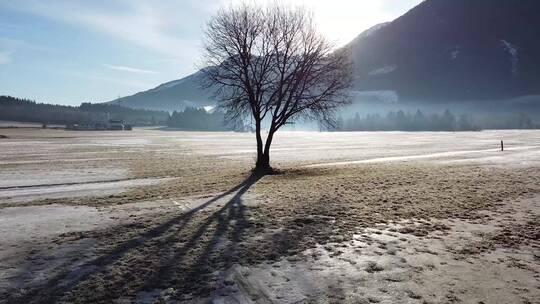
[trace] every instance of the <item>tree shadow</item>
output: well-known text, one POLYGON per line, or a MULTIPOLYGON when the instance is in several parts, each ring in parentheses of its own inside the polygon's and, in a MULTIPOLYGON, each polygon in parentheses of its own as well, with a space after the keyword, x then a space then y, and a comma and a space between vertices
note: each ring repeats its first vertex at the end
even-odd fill
POLYGON ((241 197, 263 176, 259 175, 251 175, 238 185, 194 208, 126 241, 104 254, 79 266, 74 267, 51 278, 44 284, 26 293, 23 296, 7 300, 14 303, 33 303, 56 302, 67 296, 69 298, 73 296, 77 302, 109 302, 127 294, 133 296, 140 292, 173 286, 181 290, 190 290, 196 284, 201 288, 208 288, 210 270, 214 267, 228 267, 236 261, 233 257, 237 247, 246 231, 251 225, 246 217, 246 210, 241 197), (233 194, 219 209, 207 209, 208 217, 200 211, 233 194), (105 286, 99 284, 105 280, 105 286))
POLYGON ((192 289, 185 285, 197 284, 208 293, 212 286, 205 286, 210 280, 209 275, 212 269, 219 268, 226 268, 238 261, 234 256, 238 245, 246 231, 251 225, 246 217, 246 208, 243 204, 242 197, 263 175, 253 175, 248 178, 231 198, 219 209, 211 214, 194 229, 189 238, 174 254, 161 264, 151 277, 145 280, 145 284, 138 288, 138 292, 172 285, 180 288, 192 289), (183 263, 178 263, 189 254, 190 260, 183 263), (182 282, 178 278, 179 272, 186 281, 182 282), (196 245, 198 250, 192 250, 196 245))

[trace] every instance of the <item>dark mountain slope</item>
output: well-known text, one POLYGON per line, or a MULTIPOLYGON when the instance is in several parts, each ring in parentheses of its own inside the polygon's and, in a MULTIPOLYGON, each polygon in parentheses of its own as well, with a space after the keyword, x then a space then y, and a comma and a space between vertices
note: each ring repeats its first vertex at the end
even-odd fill
MULTIPOLYGON (((434 103, 454 102, 476 106, 482 104, 481 100, 506 99, 522 96, 540 94, 540 0, 427 0, 392 22, 377 25, 361 34, 348 45, 355 65, 355 91, 396 91, 397 95, 393 93, 375 94, 377 100, 404 101, 416 101, 434 103)), ((201 71, 182 79, 163 84, 153 89, 113 101, 127 107, 167 110, 183 110, 186 106, 201 107, 215 104, 211 93, 200 88, 201 71)), ((361 93, 361 99, 374 98, 361 93)))
POLYGON ((540 1, 528 0, 427 0, 391 23, 381 26, 363 34, 349 44, 356 69, 356 88, 360 90, 396 90, 402 99, 427 100, 460 100, 506 98, 540 93, 540 1))
POLYGON ((201 88, 200 76, 202 78, 202 73, 198 72, 184 78, 159 85, 158 87, 129 96, 117 99, 111 102, 117 104, 128 107, 171 111, 178 110, 182 110, 188 107, 193 107, 197 108, 215 104, 212 98, 212 94, 201 88))

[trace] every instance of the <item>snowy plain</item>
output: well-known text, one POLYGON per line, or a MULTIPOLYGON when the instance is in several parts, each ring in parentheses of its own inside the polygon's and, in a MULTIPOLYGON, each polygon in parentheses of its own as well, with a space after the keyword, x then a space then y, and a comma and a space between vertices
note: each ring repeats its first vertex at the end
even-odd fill
MULTIPOLYGON (((188 183, 198 175, 204 177, 206 171, 227 175, 228 170, 211 169, 219 164, 238 167, 240 172, 247 171, 255 156, 254 134, 226 132, 221 133, 189 132, 137 129, 131 132, 75 132, 33 129, 0 129, 0 133, 9 137, 0 140, 0 260, 0 294, 13 294, 14 290, 38 290, 54 276, 69 271, 65 280, 83 281, 86 274, 100 268, 90 262, 101 254, 99 233, 153 220, 163 215, 190 213, 208 209, 208 199, 220 194, 220 179, 204 185, 204 180, 188 183), (183 191, 192 186, 194 193, 183 191)), ((290 303, 316 298, 322 293, 338 302, 358 303, 363 301, 389 303, 406 295, 408 303, 420 303, 422 299, 443 299, 463 296, 434 291, 440 285, 456 284, 471 299, 493 304, 502 293, 509 302, 519 298, 512 291, 522 285, 529 289, 526 299, 535 300, 540 296, 529 270, 493 266, 497 261, 517 259, 524 265, 534 265, 535 257, 528 251, 494 251, 482 259, 457 260, 449 247, 461 248, 464 238, 476 242, 478 231, 496 232, 497 224, 471 222, 463 220, 435 220, 430 225, 447 225, 448 229, 426 240, 400 231, 405 227, 425 225, 409 218, 405 223, 382 224, 355 233, 353 239, 319 245, 301 252, 302 256, 319 257, 299 260, 294 256, 253 266, 237 265, 216 272, 217 288, 212 296, 196 295, 184 298, 182 302, 193 303, 211 300, 217 303, 253 302, 290 303), (496 274, 505 270, 514 282, 500 283, 496 274), (485 281, 471 290, 467 285, 480 279, 476 272, 483 273, 485 281), (412 278, 434 282, 419 284, 407 282, 412 278), (490 293, 492 284, 499 284, 500 292, 490 293), (431 269, 429 273, 419 272, 420 268, 431 269)), ((486 168, 520 171, 540 167, 540 131, 498 130, 478 132, 358 132, 351 133, 279 132, 272 147, 272 162, 275 167, 290 170, 325 170, 354 172, 385 165, 412 168, 427 166, 486 168), (499 148, 504 140, 504 152, 499 148)), ((533 196, 488 215, 501 225, 511 224, 517 219, 538 216, 540 196, 533 196)), ((171 289, 142 290, 123 300, 150 303, 170 297, 171 289)), ((228 192, 211 200, 215 207, 226 206, 236 198, 236 192, 228 192)), ((255 191, 246 194, 242 201, 248 207, 258 207, 260 194, 255 191)), ((222 251, 230 241, 220 239, 217 243, 222 251)))

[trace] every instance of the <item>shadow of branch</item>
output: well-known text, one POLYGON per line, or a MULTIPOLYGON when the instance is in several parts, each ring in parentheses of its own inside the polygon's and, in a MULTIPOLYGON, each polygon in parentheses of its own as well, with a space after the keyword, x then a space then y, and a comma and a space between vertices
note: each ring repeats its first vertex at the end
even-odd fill
MULTIPOLYGON (((24 296, 12 299, 12 303, 32 303, 55 302, 71 291, 98 274, 105 274, 118 261, 145 246, 157 244, 162 244, 160 249, 174 249, 175 255, 161 262, 159 267, 153 270, 153 275, 146 277, 143 284, 137 290, 145 290, 162 284, 173 278, 175 273, 173 266, 189 252, 200 240, 203 235, 209 232, 210 226, 216 222, 217 226, 211 241, 205 244, 205 248, 192 265, 192 273, 196 272, 207 260, 214 246, 218 243, 217 240, 227 232, 229 223, 233 221, 246 225, 246 220, 243 216, 244 208, 241 202, 241 197, 263 176, 251 175, 242 182, 242 183, 194 208, 159 225, 123 243, 107 253, 76 267, 74 267, 51 278, 46 283, 27 292, 24 296), (174 236, 182 232, 186 226, 192 222, 195 215, 211 205, 234 193, 234 195, 225 205, 213 213, 200 224, 196 223, 199 227, 180 248, 176 248, 174 236), (168 237, 158 242, 153 242, 165 235, 168 237), (90 271, 80 271, 90 269, 90 271)), ((236 240, 242 231, 236 231, 236 240)), ((128 285, 128 276, 122 280, 128 285)))

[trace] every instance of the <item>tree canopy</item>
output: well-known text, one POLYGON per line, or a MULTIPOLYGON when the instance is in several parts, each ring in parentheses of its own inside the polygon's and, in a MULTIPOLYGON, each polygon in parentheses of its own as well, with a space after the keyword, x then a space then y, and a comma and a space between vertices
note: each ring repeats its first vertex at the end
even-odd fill
POLYGON ((274 4, 266 7, 248 4, 243 4, 222 9, 208 22, 205 34, 205 84, 216 89, 220 107, 224 109, 228 119, 248 119, 253 122, 257 141, 257 161, 255 169, 261 172, 271 171, 269 153, 274 134, 282 126, 300 119, 316 120, 327 126, 335 125, 335 110, 348 103, 347 89, 351 82, 351 64, 345 51, 335 51, 331 43, 318 33, 311 14, 301 7, 295 8, 274 4), (261 132, 263 119, 269 123, 268 133, 264 142, 261 132))

